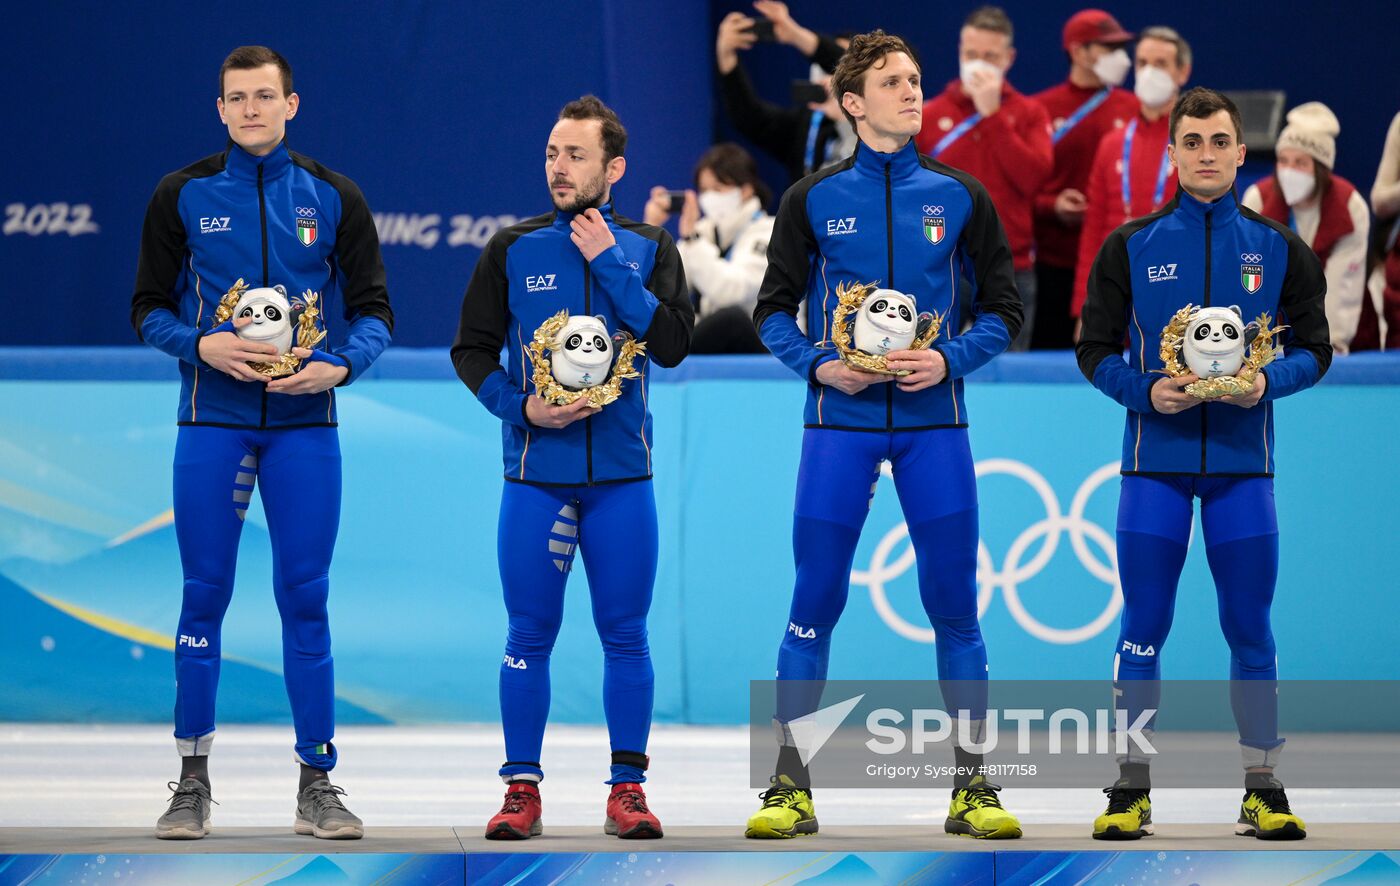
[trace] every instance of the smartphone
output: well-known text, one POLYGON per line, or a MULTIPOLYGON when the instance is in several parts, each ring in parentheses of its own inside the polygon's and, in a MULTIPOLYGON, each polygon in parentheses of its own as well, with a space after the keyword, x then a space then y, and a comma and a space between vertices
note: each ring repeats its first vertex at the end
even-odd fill
POLYGON ((794 79, 791 83, 791 98, 794 105, 805 108, 808 104, 825 102, 829 96, 826 87, 808 80, 794 79))
POLYGON ((767 43, 776 42, 773 22, 766 18, 758 17, 755 21, 754 26, 750 29, 758 43, 767 43))
POLYGON ((684 190, 673 190, 668 192, 670 202, 668 212, 673 215, 678 214, 683 210, 685 201, 686 194, 684 190))

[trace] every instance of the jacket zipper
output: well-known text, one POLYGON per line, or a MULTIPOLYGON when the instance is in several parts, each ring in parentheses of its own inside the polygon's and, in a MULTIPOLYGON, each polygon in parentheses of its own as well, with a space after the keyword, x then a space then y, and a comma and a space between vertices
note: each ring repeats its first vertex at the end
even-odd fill
MULTIPOLYGON (((887 232, 887 267, 888 273, 885 286, 891 289, 895 289, 894 272, 894 248, 892 214, 892 189, 890 171, 890 163, 886 161, 884 170, 885 184, 886 218, 887 232)), ((893 382, 885 383, 886 396, 887 430, 893 430, 893 382)))
MULTIPOLYGON (((1212 247, 1212 213, 1208 211, 1205 215, 1205 244, 1206 248, 1205 263, 1204 306, 1209 307, 1211 303, 1212 247)), ((1201 416, 1201 474, 1207 474, 1208 409, 1208 403, 1202 403, 1200 408, 1201 416)))
MULTIPOLYGON (((585 417, 587 480, 589 485, 593 485, 593 469, 592 450, 593 446, 592 433, 592 417, 585 417)), ((591 272, 588 260, 585 258, 583 262, 584 278, 584 316, 591 316, 591 272)))
MULTIPOLYGON (((262 261, 262 287, 269 287, 268 258, 268 244, 265 197, 263 180, 264 170, 263 164, 259 163, 258 167, 257 184, 260 214, 262 261)), ((266 428, 268 397, 267 387, 263 384, 261 394, 261 414, 259 428, 266 428)))

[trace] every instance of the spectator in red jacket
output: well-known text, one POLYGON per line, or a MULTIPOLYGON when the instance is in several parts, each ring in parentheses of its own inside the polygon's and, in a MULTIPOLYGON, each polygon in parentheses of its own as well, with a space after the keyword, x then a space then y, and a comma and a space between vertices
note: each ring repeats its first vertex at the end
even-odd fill
POLYGON ((1061 41, 1071 63, 1067 80, 1032 97, 1044 107, 1051 121, 1055 168, 1034 203, 1035 270, 1037 285, 1037 308, 1031 342, 1032 349, 1059 349, 1073 347, 1073 324, 1070 308, 1081 225, 1087 203, 1085 192, 1096 148, 1104 135, 1124 126, 1138 114, 1139 102, 1132 92, 1119 88, 1134 65, 1124 46, 1133 38, 1108 11, 1088 8, 1073 15, 1064 26, 1061 41))
POLYGON ((960 77, 923 106, 923 127, 916 139, 919 150, 948 165, 972 174, 985 186, 1004 227, 1013 253, 1016 284, 1024 305, 1024 325, 1009 350, 1027 350, 1036 305, 1036 283, 1033 268, 1032 206, 1053 166, 1049 119, 1043 107, 1014 89, 1004 78, 1015 59, 1012 22, 1000 8, 985 6, 974 11, 963 24, 959 40, 960 77))
POLYGON ((1103 137, 1096 151, 1086 193, 1087 205, 1081 232, 1071 313, 1077 319, 1086 298, 1089 271, 1106 236, 1123 223, 1150 213, 1166 204, 1176 194, 1176 174, 1167 157, 1170 114, 1182 86, 1189 80, 1192 61, 1190 45, 1173 29, 1162 25, 1141 30, 1135 52, 1135 92, 1141 104, 1140 114, 1122 129, 1116 129, 1103 137), (1124 158, 1129 157, 1126 176, 1124 158))

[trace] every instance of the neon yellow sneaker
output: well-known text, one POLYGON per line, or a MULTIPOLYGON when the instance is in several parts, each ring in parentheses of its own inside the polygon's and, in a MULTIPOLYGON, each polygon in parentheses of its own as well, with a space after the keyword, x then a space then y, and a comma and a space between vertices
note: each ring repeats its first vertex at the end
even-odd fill
POLYGON ((1003 808, 997 796, 1000 786, 994 785, 981 776, 976 776, 966 788, 954 789, 948 816, 945 822, 945 832, 985 839, 1014 839, 1022 836, 1022 831, 1017 819, 1003 808))
POLYGON ((1103 840, 1135 840, 1154 833, 1151 815, 1151 806, 1148 790, 1129 787, 1126 779, 1121 779, 1111 787, 1104 789, 1109 798, 1107 810, 1094 820, 1092 838, 1103 840))
POLYGON ((772 777, 772 786, 759 795, 764 805, 748 820, 745 837, 759 839, 780 839, 818 833, 818 823, 814 810, 814 804, 808 791, 797 788, 792 780, 786 775, 772 777))
POLYGON ((1268 777, 1268 786, 1247 789, 1243 799, 1240 816, 1234 832, 1238 835, 1255 837, 1262 840, 1300 840, 1306 837, 1305 825, 1301 818, 1292 813, 1282 784, 1276 778, 1268 777))

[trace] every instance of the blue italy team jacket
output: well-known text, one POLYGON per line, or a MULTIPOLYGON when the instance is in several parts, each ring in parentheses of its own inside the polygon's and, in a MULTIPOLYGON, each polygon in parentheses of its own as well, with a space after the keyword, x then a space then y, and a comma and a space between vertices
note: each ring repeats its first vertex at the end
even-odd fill
POLYGON ((320 294, 320 325, 330 333, 318 348, 331 352, 350 369, 344 385, 361 375, 388 344, 393 322, 376 230, 366 201, 353 181, 287 149, 284 142, 265 157, 255 157, 235 145, 163 178, 147 209, 132 308, 132 323, 144 341, 179 359, 182 384, 178 423, 234 427, 285 428, 336 424, 334 390, 308 395, 269 394, 263 384, 237 380, 204 364, 197 354, 198 339, 215 327, 214 314, 224 293, 241 277, 250 288, 284 286, 290 299, 308 290, 320 294))
POLYGON ((1022 307, 1015 286, 1011 252, 1003 229, 984 187, 970 175, 919 155, 912 140, 898 152, 883 155, 859 141, 853 157, 796 182, 783 197, 769 244, 769 263, 754 316, 761 338, 772 353, 809 383, 804 423, 808 427, 881 431, 967 426, 962 379, 1006 349, 1021 327, 1022 307), (932 346, 945 356, 948 380, 919 392, 902 392, 892 383, 873 384, 854 396, 819 384, 814 371, 821 363, 838 358, 831 338, 838 283, 873 283, 914 296, 919 310, 939 313, 944 324, 932 346), (971 326, 963 333, 957 297, 960 276, 974 285, 971 326), (795 316, 805 300, 807 331, 800 330, 795 316))
POLYGON ((1324 308, 1326 284, 1321 265, 1312 251, 1291 229, 1239 205, 1233 191, 1212 203, 1204 203, 1181 190, 1173 200, 1159 211, 1124 224, 1109 235, 1096 258, 1090 276, 1077 355, 1082 372, 1099 389, 1127 408, 1122 464, 1124 474, 1189 474, 1215 476, 1272 476, 1275 470, 1273 401, 1313 386, 1331 364, 1332 351, 1324 308), (1150 388, 1161 379, 1160 335, 1175 313, 1185 305, 1238 307, 1246 323, 1264 312, 1290 328, 1283 333, 1284 354, 1263 370, 1267 385, 1260 403, 1250 409, 1210 401, 1173 415, 1158 414, 1151 403, 1150 388), (1129 346, 1125 361, 1122 348, 1126 336, 1129 346))
POLYGON ((570 238, 573 213, 557 212, 530 218, 497 232, 484 249, 464 295, 459 328, 450 354, 458 375, 490 412, 502 420, 505 479, 539 485, 576 486, 643 480, 652 476, 652 420, 647 404, 650 362, 673 367, 688 354, 694 316, 678 251, 665 230, 614 215, 609 203, 600 209, 617 243, 588 262, 570 238), (621 397, 594 415, 561 429, 539 428, 528 422, 524 406, 534 390, 528 347, 537 328, 562 308, 571 315, 602 315, 610 333, 625 331, 647 343, 647 354, 633 362, 642 377, 622 381, 621 397), (503 346, 507 365, 500 365, 503 346))

